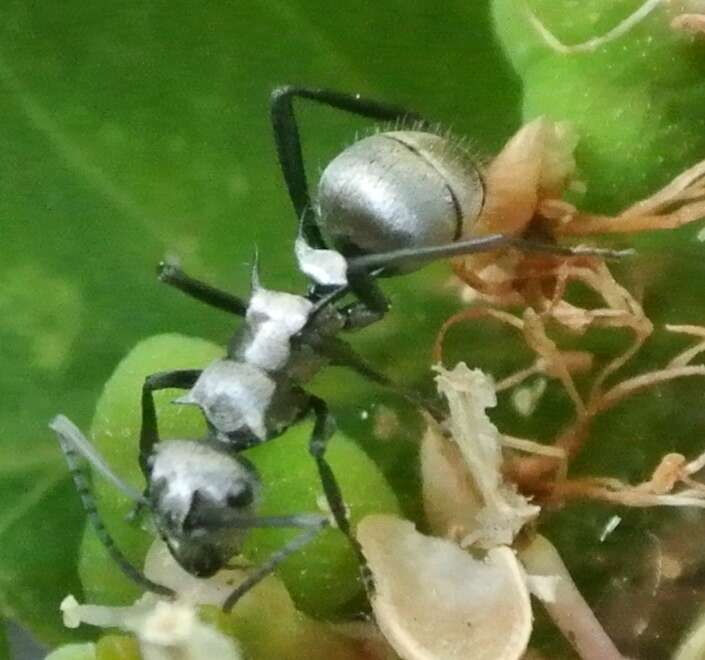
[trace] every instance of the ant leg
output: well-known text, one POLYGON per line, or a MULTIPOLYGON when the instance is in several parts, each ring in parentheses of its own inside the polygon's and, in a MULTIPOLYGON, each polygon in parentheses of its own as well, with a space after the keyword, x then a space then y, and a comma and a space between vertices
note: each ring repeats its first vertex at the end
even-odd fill
POLYGON ((270 100, 270 111, 278 158, 289 194, 298 218, 301 222, 301 232, 308 244, 315 248, 325 248, 325 242, 317 225, 315 212, 312 206, 309 194, 298 127, 293 107, 293 98, 304 98, 340 110, 378 121, 392 121, 407 120, 424 126, 429 124, 421 116, 400 107, 363 98, 358 95, 342 93, 330 90, 290 86, 284 86, 273 90, 270 100))
POLYGON ((512 247, 525 251, 574 257, 594 256, 604 258, 616 259, 633 254, 632 250, 617 251, 608 249, 562 246, 542 243, 501 234, 494 234, 436 246, 400 249, 382 253, 364 255, 348 258, 348 277, 356 276, 360 273, 367 273, 372 270, 381 268, 386 269, 415 264, 420 266, 428 262, 452 257, 497 250, 512 247))
POLYGON ((330 466, 324 457, 328 442, 335 431, 335 423, 329 412, 327 404, 321 399, 311 394, 310 407, 315 416, 315 423, 309 443, 309 451, 315 460, 318 470, 320 479, 327 502, 336 524, 341 531, 348 536, 358 550, 356 543, 351 535, 350 527, 340 487, 330 466))
POLYGON ((389 308, 389 304, 384 294, 375 279, 382 271, 381 268, 371 272, 360 271, 348 277, 348 284, 328 289, 321 287, 315 287, 309 292, 308 297, 314 303, 314 307, 309 316, 309 323, 323 310, 327 308, 349 293, 353 293, 359 298, 357 302, 338 308, 338 312, 344 317, 344 329, 349 330, 361 329, 383 318, 389 308))
POLYGON ((146 378, 143 385, 141 397, 142 419, 140 434, 140 445, 139 464, 145 478, 149 482, 149 469, 148 460, 153 452, 154 445, 159 442, 159 436, 156 412, 153 393, 160 390, 173 388, 186 390, 192 388, 203 371, 194 369, 195 370, 179 370, 155 373, 146 378))
POLYGON ((368 319, 381 320, 389 309, 389 303, 381 288, 377 283, 375 278, 377 274, 371 273, 367 270, 355 269, 350 268, 350 261, 348 261, 348 271, 347 276, 349 285, 351 292, 355 294, 362 304, 368 311, 368 319))
POLYGON ((330 359, 332 365, 349 368, 365 378, 394 392, 408 401, 413 405, 427 411, 437 422, 448 416, 436 402, 427 400, 423 396, 396 383, 383 374, 377 371, 346 342, 336 337, 333 341, 327 342, 321 346, 321 353, 330 359))
POLYGON ((366 304, 358 301, 341 307, 338 311, 344 318, 343 330, 348 331, 355 331, 363 329, 375 323, 383 318, 384 314, 377 310, 373 310, 366 304))
POLYGON ((206 304, 221 310, 240 316, 245 316, 247 309, 247 303, 238 297, 211 286, 186 274, 178 265, 162 261, 157 268, 157 275, 159 280, 206 304))
MULTIPOLYGON (((65 417, 60 415, 52 420, 50 427, 56 434, 61 448, 69 468, 76 489, 81 499, 84 510, 99 539, 112 559, 127 577, 146 590, 168 597, 172 597, 176 594, 169 588, 151 581, 129 561, 119 548, 110 534, 105 527, 96 506, 94 497, 91 491, 88 478, 82 470, 79 464, 79 452, 85 456, 82 448, 91 445, 77 427, 65 417)), ((146 504, 139 494, 135 493, 130 496, 139 504, 146 504)), ((115 483, 119 478, 112 473, 111 481, 115 483)), ((95 450, 91 447, 92 454, 99 456, 95 450)), ((128 492, 125 488, 120 488, 124 492, 128 492)), ((102 457, 98 458, 104 464, 102 457)))
POLYGON ((276 524, 269 525, 266 518, 258 519, 262 522, 261 527, 298 527, 306 530, 291 540, 282 548, 273 554, 241 583, 237 587, 228 597, 223 604, 222 608, 225 613, 230 612, 239 599, 265 578, 273 572, 278 565, 288 557, 298 551, 312 540, 324 529, 329 525, 328 519, 321 516, 312 516, 305 520, 301 520, 301 516, 273 518, 276 524))
POLYGON ((325 497, 332 515, 339 530, 345 534, 359 561, 362 581, 368 594, 373 588, 373 579, 360 545, 352 533, 348 519, 347 513, 339 485, 331 468, 324 456, 328 442, 335 430, 335 423, 329 412, 327 404, 320 398, 311 395, 310 404, 315 416, 314 428, 309 443, 309 451, 316 462, 325 497))

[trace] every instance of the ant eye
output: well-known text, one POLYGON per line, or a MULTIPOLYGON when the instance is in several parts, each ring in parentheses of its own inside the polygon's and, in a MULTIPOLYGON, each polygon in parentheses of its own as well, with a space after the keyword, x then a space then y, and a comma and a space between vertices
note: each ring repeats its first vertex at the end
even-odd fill
POLYGON ((232 493, 227 496, 226 501, 227 506, 234 508, 242 508, 248 506, 253 502, 254 496, 252 489, 248 486, 246 486, 236 494, 232 493))

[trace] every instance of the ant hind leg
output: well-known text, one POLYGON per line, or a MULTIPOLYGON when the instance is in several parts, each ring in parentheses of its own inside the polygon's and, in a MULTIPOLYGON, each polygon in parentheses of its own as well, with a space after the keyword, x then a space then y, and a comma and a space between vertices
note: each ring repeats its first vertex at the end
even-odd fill
POLYGON ((363 98, 356 94, 347 94, 331 90, 292 86, 284 86, 274 90, 271 96, 270 105, 271 118, 278 157, 288 191, 297 216, 302 224, 301 232, 308 244, 315 248, 326 248, 325 242, 317 225, 315 212, 311 203, 304 163, 299 130, 293 106, 293 98, 307 99, 335 109, 347 112, 377 121, 388 121, 407 120, 426 127, 429 123, 419 115, 400 107, 369 99, 363 98))

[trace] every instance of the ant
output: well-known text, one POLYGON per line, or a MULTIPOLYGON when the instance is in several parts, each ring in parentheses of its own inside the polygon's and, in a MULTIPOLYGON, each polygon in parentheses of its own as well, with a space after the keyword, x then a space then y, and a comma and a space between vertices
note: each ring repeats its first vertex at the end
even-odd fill
POLYGON ((150 581, 126 560, 103 527, 76 459, 79 452, 141 508, 147 508, 176 561, 191 574, 207 578, 224 567, 237 550, 248 527, 285 526, 305 529, 239 585, 223 605, 227 611, 247 591, 330 523, 325 515, 305 514, 268 518, 255 516, 259 480, 253 467, 240 453, 250 447, 276 438, 311 413, 315 419, 309 445, 335 525, 347 536, 364 567, 362 555, 349 523, 341 491, 324 454, 335 427, 326 402, 305 390, 304 385, 325 365, 347 366, 376 383, 392 388, 440 419, 444 411, 392 382, 365 362, 338 334, 361 329, 382 319, 390 307, 377 279, 402 274, 435 260, 510 247, 569 256, 619 256, 617 252, 547 245, 498 233, 460 241, 480 214, 484 199, 483 175, 468 154, 452 140, 434 133, 426 119, 402 108, 334 91, 289 86, 276 89, 271 96, 271 114, 278 157, 300 227, 295 246, 300 268, 312 281, 306 296, 269 290, 261 286, 256 258, 252 271, 250 296, 247 301, 187 275, 174 263, 159 264, 158 279, 207 304, 245 319, 230 341, 226 356, 201 369, 169 371, 150 375, 143 385, 139 464, 147 484, 143 496, 119 480, 73 424, 61 416, 52 422, 91 521, 123 572, 146 588, 167 595, 171 591, 150 581), (359 140, 343 151, 322 171, 315 205, 310 198, 293 103, 294 98, 307 99, 380 122, 392 122, 409 129, 385 131, 359 140), (153 392, 171 387, 188 391, 175 402, 200 406, 209 426, 206 440, 160 440, 153 392), (354 302, 339 302, 350 293, 354 302))

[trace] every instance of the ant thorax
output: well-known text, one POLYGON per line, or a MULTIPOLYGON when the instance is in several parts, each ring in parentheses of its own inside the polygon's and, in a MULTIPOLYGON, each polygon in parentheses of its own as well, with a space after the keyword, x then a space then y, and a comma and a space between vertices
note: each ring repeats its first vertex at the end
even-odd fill
POLYGON ((254 290, 249 302, 245 319, 245 328, 236 346, 232 346, 232 357, 270 372, 279 371, 286 367, 291 355, 291 339, 304 328, 314 307, 313 303, 304 297, 285 292, 273 291, 259 287, 254 290))
POLYGON ((204 442, 173 440, 158 443, 150 459, 150 476, 148 496, 156 527, 179 563, 191 573, 203 576, 217 571, 239 550, 247 528, 233 523, 239 518, 245 519, 252 516, 258 499, 259 481, 254 468, 245 460, 204 442))
POLYGON ((285 292, 273 291, 256 286, 249 301, 244 325, 234 336, 226 358, 213 363, 204 370, 191 390, 176 402, 199 405, 204 412, 218 439, 242 448, 261 442, 283 431, 300 417, 307 405, 307 397, 299 385, 307 380, 325 364, 313 347, 299 337, 309 320, 314 304, 307 298, 285 292))
MULTIPOLYGON (((316 344, 325 336, 337 334, 343 326, 338 313, 331 309, 336 319, 331 319, 329 309, 318 310, 313 320, 311 315, 317 307, 309 298, 285 292, 268 290, 257 286, 249 301, 244 325, 235 333, 229 347, 228 358, 255 366, 273 375, 277 381, 289 377, 298 384, 306 383, 327 363, 316 351, 316 344)), ((316 250, 317 253, 329 251, 316 250)))
POLYGON ((175 403, 198 405, 203 411, 209 423, 214 429, 217 435, 230 436, 253 436, 251 444, 264 440, 268 437, 267 411, 275 394, 276 384, 274 378, 261 368, 241 361, 226 358, 212 363, 203 371, 193 387, 183 396, 175 400, 175 403))
POLYGON ((203 371, 194 386, 175 402, 198 405, 203 411, 217 439, 242 449, 276 436, 298 420, 308 407, 308 396, 300 387, 328 362, 318 351, 318 345, 327 338, 338 333, 342 327, 341 315, 333 308, 320 310, 313 319, 311 315, 316 309, 316 304, 307 298, 282 291, 273 291, 260 287, 255 278, 255 286, 247 307, 244 324, 235 334, 230 344, 227 357, 211 364, 203 371))

